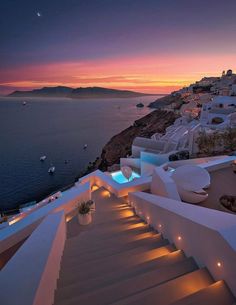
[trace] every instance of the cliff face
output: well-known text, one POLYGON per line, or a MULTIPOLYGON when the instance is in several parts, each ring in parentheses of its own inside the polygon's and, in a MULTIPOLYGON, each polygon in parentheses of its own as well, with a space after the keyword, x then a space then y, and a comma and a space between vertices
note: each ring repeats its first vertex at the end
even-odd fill
POLYGON ((161 108, 169 105, 174 103, 175 104, 175 108, 179 108, 184 102, 180 94, 173 95, 171 94, 166 96, 165 96, 156 100, 157 101, 152 102, 147 106, 151 108, 161 109, 161 108))
POLYGON ((178 116, 172 112, 169 112, 160 110, 156 110, 138 120, 134 122, 134 124, 111 138, 109 142, 105 146, 102 151, 100 158, 91 166, 90 171, 98 168, 102 170, 107 170, 108 167, 113 165, 119 163, 121 157, 125 157, 131 153, 131 149, 132 143, 135 137, 140 136, 145 137, 149 137, 158 132, 163 133, 168 126, 172 125, 175 120, 178 116))

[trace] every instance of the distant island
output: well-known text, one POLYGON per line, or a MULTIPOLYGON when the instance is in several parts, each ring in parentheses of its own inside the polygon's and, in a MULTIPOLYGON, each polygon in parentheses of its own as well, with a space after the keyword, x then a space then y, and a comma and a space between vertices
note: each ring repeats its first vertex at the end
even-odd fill
POLYGON ((75 88, 77 89, 63 86, 58 86, 56 87, 44 87, 40 89, 35 89, 31 91, 15 91, 7 96, 14 97, 55 97, 78 98, 76 99, 85 98, 128 98, 145 96, 152 95, 159 95, 157 94, 149 94, 131 91, 125 90, 121 90, 98 87, 75 88))

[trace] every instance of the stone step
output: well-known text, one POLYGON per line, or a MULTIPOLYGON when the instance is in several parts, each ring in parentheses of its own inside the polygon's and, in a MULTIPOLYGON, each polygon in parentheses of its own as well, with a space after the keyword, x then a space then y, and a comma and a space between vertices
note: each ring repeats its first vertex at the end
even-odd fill
POLYGON ((219 281, 215 283, 194 293, 189 295, 186 297, 178 301, 171 304, 172 305, 212 305, 231 305, 235 304, 235 300, 236 301, 234 297, 224 282, 225 281, 219 281))
POLYGON ((80 243, 84 241, 82 240, 88 241, 88 240, 92 242, 95 239, 103 240, 101 239, 115 238, 124 235, 126 236, 131 234, 136 235, 138 234, 147 232, 152 231, 148 225, 142 223, 138 226, 132 226, 125 228, 127 229, 112 228, 112 227, 108 230, 107 228, 99 230, 87 231, 84 232, 79 235, 77 239, 75 238, 68 240, 68 244, 73 245, 77 244, 78 239, 80 243))
POLYGON ((64 253, 63 258, 63 260, 69 260, 72 258, 77 257, 78 260, 81 260, 86 261, 101 258, 110 256, 114 254, 120 253, 123 251, 129 250, 135 248, 145 245, 150 244, 155 244, 157 248, 158 246, 160 241, 164 240, 163 239, 161 234, 156 234, 152 236, 147 238, 126 243, 112 245, 112 246, 106 248, 102 248, 98 247, 94 250, 94 248, 90 251, 85 249, 82 253, 80 250, 82 250, 79 248, 72 252, 73 253, 69 252, 64 253))
POLYGON ((151 241, 145 240, 137 241, 143 243, 138 244, 137 243, 135 247, 129 247, 125 248, 126 245, 122 245, 112 247, 114 248, 102 249, 101 251, 93 252, 91 256, 85 254, 81 255, 73 254, 75 255, 65 258, 65 260, 63 256, 63 264, 65 268, 72 267, 75 265, 83 265, 83 268, 87 264, 89 264, 91 269, 93 267, 92 266, 96 264, 106 262, 104 263, 109 263, 110 260, 118 259, 122 257, 122 256, 131 255, 129 256, 139 253, 164 246, 168 245, 169 241, 165 239, 159 238, 155 243, 155 241, 151 239, 151 241), (106 251, 112 249, 114 253, 108 253, 110 254, 106 255, 106 251))
POLYGON ((86 262, 81 259, 80 261, 76 255, 73 257, 69 259, 68 258, 62 261, 63 264, 62 273, 65 269, 68 273, 68 269, 72 269, 76 267, 80 268, 80 272, 83 272, 83 270, 87 270, 87 268, 95 270, 96 269, 98 265, 102 265, 106 266, 114 264, 115 261, 116 265, 121 264, 124 262, 129 260, 131 256, 135 258, 135 255, 140 255, 148 251, 157 249, 164 246, 168 246, 169 244, 168 240, 164 239, 163 239, 156 243, 148 243, 131 249, 123 250, 122 252, 114 253, 114 254, 107 257, 102 257, 104 256, 86 262))
MULTIPOLYGON (((80 296, 74 286, 68 293, 67 298, 61 299, 55 304, 62 305, 72 305, 81 304, 92 305, 97 304, 97 300, 101 300, 103 305, 107 305, 113 302, 117 301, 141 291, 160 284, 167 281, 193 271, 197 269, 197 265, 191 257, 180 262, 160 268, 156 268, 153 270, 144 272, 138 276, 135 276, 131 278, 126 278, 125 271, 123 275, 123 280, 118 282, 99 289, 90 291, 80 296)), ((80 282, 76 283, 79 287, 80 282)))
POLYGON ((121 218, 121 219, 110 221, 99 223, 95 225, 93 222, 91 225, 83 226, 81 226, 78 221, 78 216, 74 216, 67 224, 67 241, 73 243, 73 240, 76 240, 80 235, 82 233, 89 231, 99 230, 103 228, 108 228, 106 229, 115 228, 121 228, 126 227, 129 225, 133 225, 141 223, 145 223, 137 216, 133 217, 129 217, 126 219, 121 218))
POLYGON ((159 304, 162 305, 168 305, 196 292, 202 289, 207 287, 213 283, 213 280, 208 271, 204 268, 192 272, 169 281, 131 296, 117 302, 111 303, 109 304, 116 305, 142 305, 146 304, 151 305, 155 305, 159 304))
MULTIPOLYGON (((112 220, 108 219, 104 222, 101 222, 97 224, 93 224, 92 226, 86 226, 86 230, 93 230, 102 227, 119 226, 120 224, 120 226, 128 224, 143 222, 144 221, 137 216, 135 215, 133 216, 128 217, 124 218, 121 218, 116 220, 112 220)), ((78 224, 78 219, 76 215, 76 220, 78 224)))
POLYGON ((84 251, 93 251, 93 249, 97 249, 108 248, 115 245, 128 243, 134 241, 140 240, 152 237, 156 235, 155 231, 151 231, 149 232, 142 233, 136 234, 124 234, 120 236, 116 236, 116 238, 112 238, 112 237, 105 239, 94 238, 88 239, 84 239, 80 240, 78 237, 78 243, 72 244, 68 244, 66 240, 65 253, 71 252, 69 253, 71 253, 77 249, 81 249, 81 253, 84 251))
POLYGON ((70 284, 77 280, 81 280, 81 281, 89 279, 100 275, 107 276, 111 273, 118 271, 127 269, 129 267, 144 263, 144 262, 160 257, 169 253, 175 251, 175 247, 172 245, 168 245, 162 247, 149 250, 149 251, 145 250, 140 253, 137 253, 131 256, 126 256, 118 254, 113 256, 111 260, 111 258, 103 260, 97 260, 92 269, 89 263, 85 264, 75 265, 69 268, 64 268, 64 264, 62 264, 62 269, 60 273, 59 283, 62 279, 64 285, 70 284))
POLYGON ((118 220, 123 218, 123 219, 135 216, 133 209, 128 209, 130 210, 117 210, 119 211, 113 210, 106 210, 101 212, 97 211, 93 214, 93 224, 97 225, 98 224, 109 222, 113 220, 114 221, 118 220))
MULTIPOLYGON (((76 287, 77 293, 81 294, 89 292, 118 282, 123 280, 123 276, 124 272, 123 270, 118 270, 110 273, 104 278, 103 274, 99 274, 94 277, 90 279, 83 279, 78 286, 76 278, 74 282, 66 285, 62 279, 58 281, 58 289, 56 293, 59 296, 68 295, 68 291, 76 287)), ((161 268, 175 264, 184 261, 186 257, 182 250, 177 250, 168 254, 139 264, 134 266, 128 266, 125 271, 126 277, 128 279, 137 276, 142 273, 154 270, 156 268, 161 268)))
POLYGON ((107 219, 106 222, 103 222, 96 224, 93 225, 95 226, 89 227, 89 229, 94 230, 95 228, 95 230, 101 227, 106 227, 117 226, 121 225, 120 226, 134 223, 145 222, 136 215, 128 217, 117 219, 118 220, 113 220, 107 219))

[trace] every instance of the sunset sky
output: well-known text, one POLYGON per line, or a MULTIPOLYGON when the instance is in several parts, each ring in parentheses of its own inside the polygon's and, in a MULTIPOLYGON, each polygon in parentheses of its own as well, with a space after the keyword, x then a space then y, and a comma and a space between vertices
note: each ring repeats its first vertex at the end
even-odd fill
POLYGON ((40 0, 36 1, 16 0, 2 0, 0 6, 0 94, 6 94, 15 90, 19 90, 61 85, 75 87, 98 86, 154 93, 167 93, 196 81, 205 76, 215 76, 230 68, 236 71, 236 20, 235 16, 236 8, 236 0, 217 1, 213 0, 65 0, 40 0))

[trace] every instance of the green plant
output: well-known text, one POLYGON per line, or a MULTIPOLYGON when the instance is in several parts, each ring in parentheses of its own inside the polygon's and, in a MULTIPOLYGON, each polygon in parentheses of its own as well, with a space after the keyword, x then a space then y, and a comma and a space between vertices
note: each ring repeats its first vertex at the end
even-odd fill
POLYGON ((219 200, 221 204, 222 205, 226 208, 230 210, 231 211, 236 212, 236 196, 224 195, 222 196, 221 196, 219 200))
POLYGON ((228 128, 225 133, 224 136, 224 142, 225 148, 231 151, 232 151, 236 150, 236 128, 228 128))
POLYGON ((94 202, 91 200, 86 201, 88 202, 81 202, 83 203, 79 204, 78 209, 79 214, 80 214, 84 215, 89 213, 90 211, 91 213, 92 208, 91 208, 94 202))
POLYGON ((90 210, 90 206, 87 202, 83 202, 78 206, 78 210, 79 214, 80 214, 84 215, 89 213, 91 209, 90 210))

